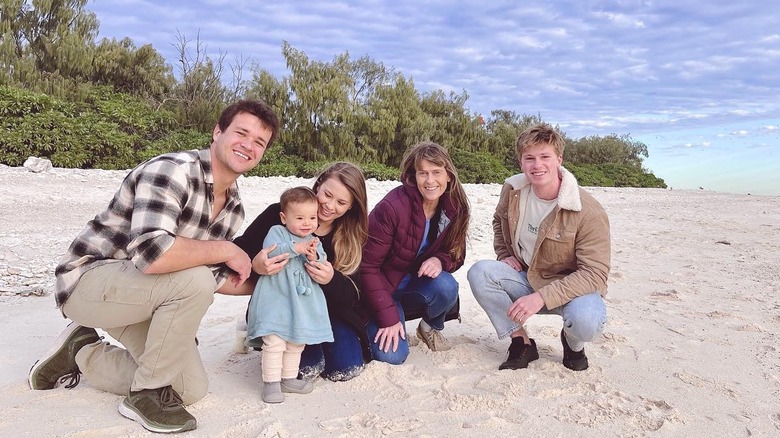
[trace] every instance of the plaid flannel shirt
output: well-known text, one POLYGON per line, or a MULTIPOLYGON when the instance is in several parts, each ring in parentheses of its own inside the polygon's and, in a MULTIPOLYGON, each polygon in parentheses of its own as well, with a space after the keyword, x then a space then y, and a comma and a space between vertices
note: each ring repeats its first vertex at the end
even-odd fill
MULTIPOLYGON (((67 300, 83 274, 89 270, 104 264, 131 259, 141 272, 172 246, 176 235, 197 240, 230 240, 242 225, 244 214, 236 183, 229 190, 225 207, 212 222, 210 215, 213 202, 213 179, 210 149, 171 153, 159 156, 139 165, 128 174, 106 209, 89 222, 72 243, 56 269, 55 297, 58 308, 67 300)), ((219 286, 227 277, 228 270, 225 265, 210 266, 219 286)))

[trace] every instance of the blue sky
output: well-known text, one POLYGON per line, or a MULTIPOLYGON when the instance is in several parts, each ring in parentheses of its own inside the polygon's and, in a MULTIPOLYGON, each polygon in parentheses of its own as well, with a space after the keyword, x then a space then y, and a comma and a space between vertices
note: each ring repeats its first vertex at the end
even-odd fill
POLYGON ((443 90, 468 93, 467 107, 474 113, 489 116, 491 109, 506 109, 521 114, 538 114, 546 121, 558 125, 570 136, 628 134, 647 145, 650 155, 644 165, 673 188, 699 188, 736 193, 780 195, 780 72, 780 2, 711 0, 706 2, 636 0, 462 1, 377 0, 329 2, 305 1, 254 2, 211 0, 164 1, 127 0, 120 2, 90 2, 87 6, 100 20, 100 37, 130 37, 138 46, 150 43, 174 66, 177 54, 174 45, 178 32, 192 40, 198 35, 212 56, 226 52, 228 61, 239 55, 280 77, 288 74, 280 49, 284 40, 313 59, 328 61, 347 50, 353 58, 367 55, 413 79, 419 91, 443 90))

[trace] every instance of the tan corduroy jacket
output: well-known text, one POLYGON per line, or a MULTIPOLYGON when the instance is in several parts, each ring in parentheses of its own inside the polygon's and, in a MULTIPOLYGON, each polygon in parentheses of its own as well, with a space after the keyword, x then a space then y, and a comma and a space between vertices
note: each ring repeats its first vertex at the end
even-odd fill
MULTIPOLYGON (((541 223, 530 266, 525 267, 531 287, 541 295, 548 309, 553 309, 565 304, 577 297, 598 291, 602 296, 606 295, 611 256, 610 229, 607 214, 596 199, 579 187, 575 177, 566 168, 560 167, 561 183, 557 205, 541 223)), ((493 221, 494 237, 494 249, 499 261, 512 255, 522 262, 519 245, 515 241, 516 229, 522 221, 521 212, 525 211, 525 200, 521 195, 523 188, 530 185, 524 174, 517 174, 507 179, 503 185, 493 221)))

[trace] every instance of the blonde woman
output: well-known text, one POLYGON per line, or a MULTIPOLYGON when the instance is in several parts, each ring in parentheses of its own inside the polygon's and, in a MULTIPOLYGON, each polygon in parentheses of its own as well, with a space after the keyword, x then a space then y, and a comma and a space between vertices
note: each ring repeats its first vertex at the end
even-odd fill
MULTIPOLYGON (((313 187, 318 203, 318 227, 314 234, 318 237, 327 255, 327 261, 315 261, 307 264, 306 269, 313 280, 321 286, 326 299, 334 341, 306 346, 301 356, 300 369, 303 377, 312 378, 318 375, 333 381, 345 381, 359 375, 365 363, 371 360, 368 338, 366 332, 367 315, 360 302, 360 293, 352 276, 356 274, 361 261, 361 252, 367 236, 367 200, 364 174, 356 165, 345 162, 336 162, 324 170, 316 179, 313 187)), ((242 235, 233 241, 251 257, 254 274, 247 283, 253 288, 259 275, 274 275, 283 269, 287 262, 287 255, 281 255, 269 258, 268 254, 274 247, 262 248, 262 243, 272 226, 280 224, 280 203, 271 205, 255 219, 242 235)), ((251 294, 252 288, 244 287, 232 294, 251 294)))

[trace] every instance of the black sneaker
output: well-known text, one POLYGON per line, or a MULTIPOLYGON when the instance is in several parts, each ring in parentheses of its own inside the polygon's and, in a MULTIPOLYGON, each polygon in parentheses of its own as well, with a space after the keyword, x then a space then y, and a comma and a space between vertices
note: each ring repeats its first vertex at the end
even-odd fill
POLYGON ((563 348, 563 365, 570 370, 579 371, 586 370, 589 365, 587 356, 585 354, 584 348, 578 352, 572 351, 566 340, 563 329, 562 328, 560 335, 561 341, 563 348))
POLYGON ((153 389, 146 389, 139 391, 131 391, 118 408, 119 412, 124 416, 138 422, 147 430, 159 433, 174 433, 196 429, 196 420, 183 406, 182 400, 176 391, 170 386, 161 388, 153 389))
POLYGON ((529 363, 539 358, 537 347, 534 339, 530 339, 530 344, 525 344, 522 337, 513 338, 513 340, 509 347, 507 360, 499 366, 499 370, 510 369, 515 370, 525 368, 527 368, 529 363))
POLYGON ((35 390, 51 390, 63 382, 68 389, 75 387, 79 382, 81 374, 75 360, 76 353, 84 346, 101 340, 95 329, 81 326, 72 321, 58 337, 50 350, 44 356, 31 367, 28 379, 29 386, 35 390))

